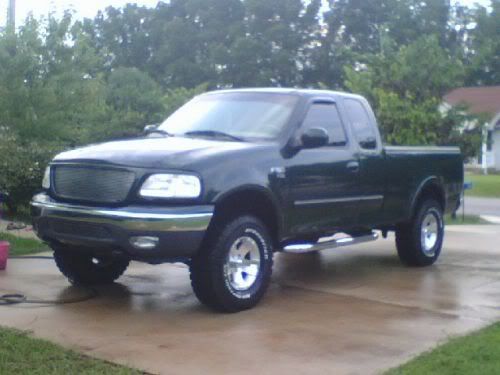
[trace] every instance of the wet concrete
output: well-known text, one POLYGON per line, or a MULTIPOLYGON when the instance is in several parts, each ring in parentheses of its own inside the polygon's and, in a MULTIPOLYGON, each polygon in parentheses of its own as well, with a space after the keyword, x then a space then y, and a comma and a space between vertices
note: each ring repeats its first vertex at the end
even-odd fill
MULTIPOLYGON (((99 289, 99 297, 83 303, 54 306, 26 305, 0 307, 0 324, 30 331, 36 336, 46 338, 89 355, 136 367, 152 373, 173 374, 223 373, 227 372, 248 374, 305 373, 365 374, 376 373, 398 364, 454 335, 459 335, 484 326, 500 318, 500 226, 463 226, 448 228, 444 252, 438 264, 425 270, 404 268, 398 261, 392 239, 308 255, 277 254, 273 283, 268 294, 258 307, 251 311, 230 315, 214 313, 200 305, 192 294, 186 267, 182 265, 149 266, 135 263, 116 285, 99 289)), ((0 272, 0 294, 7 292, 22 292, 33 298, 61 299, 84 297, 88 291, 71 288, 49 260, 11 260, 7 272, 0 272)))
POLYGON ((461 213, 463 208, 466 214, 473 215, 481 215, 500 216, 500 198, 487 198, 477 197, 465 196, 464 207, 460 207, 459 213, 461 213))

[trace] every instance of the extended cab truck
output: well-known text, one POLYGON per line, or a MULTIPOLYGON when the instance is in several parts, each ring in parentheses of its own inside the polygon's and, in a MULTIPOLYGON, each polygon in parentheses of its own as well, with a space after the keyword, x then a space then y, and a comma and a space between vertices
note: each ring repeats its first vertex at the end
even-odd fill
POLYGON ((430 266, 440 255, 444 233, 443 214, 458 209, 463 183, 463 164, 459 149, 448 147, 383 147, 371 105, 360 96, 328 91, 281 89, 251 89, 211 92, 194 98, 157 127, 148 127, 148 134, 140 138, 85 147, 59 154, 48 167, 43 183, 44 191, 34 197, 31 203, 34 225, 39 237, 52 246, 57 267, 74 284, 101 284, 114 282, 125 271, 131 260, 153 263, 183 261, 189 265, 193 290, 200 301, 214 309, 231 312, 251 308, 261 299, 270 282, 274 251, 312 251, 377 239, 377 231, 395 231, 398 254, 403 263, 412 266, 430 266))

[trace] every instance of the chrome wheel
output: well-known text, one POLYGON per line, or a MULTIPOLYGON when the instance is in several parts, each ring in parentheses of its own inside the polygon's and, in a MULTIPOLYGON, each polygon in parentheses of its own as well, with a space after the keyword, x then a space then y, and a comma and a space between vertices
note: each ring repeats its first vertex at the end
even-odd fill
POLYGON ((422 223, 421 230, 421 244, 424 254, 429 257, 433 257, 435 254, 435 250, 434 248, 438 240, 439 230, 439 222, 438 218, 434 212, 428 212, 425 217, 422 223))
POLYGON ((103 268, 108 266, 112 264, 113 260, 111 257, 95 257, 95 256, 91 258, 91 261, 92 265, 99 268, 103 268))
POLYGON ((261 258, 260 251, 258 244, 251 236, 241 236, 232 244, 224 266, 224 272, 227 283, 236 291, 244 291, 249 289, 256 281, 260 271, 261 258))

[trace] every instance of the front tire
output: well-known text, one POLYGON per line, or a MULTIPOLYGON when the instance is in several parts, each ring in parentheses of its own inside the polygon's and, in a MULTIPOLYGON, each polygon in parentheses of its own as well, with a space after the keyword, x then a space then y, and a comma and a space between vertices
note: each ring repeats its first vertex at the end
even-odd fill
POLYGON ((206 246, 190 263, 191 282, 193 290, 199 300, 210 308, 223 312, 236 312, 252 308, 258 303, 265 293, 269 285, 272 272, 273 258, 272 242, 266 228, 261 221, 252 216, 242 216, 233 220, 215 227, 208 240, 206 246))
POLYGON ((63 247, 54 249, 54 259, 57 266, 63 275, 74 285, 90 286, 111 284, 116 280, 124 273, 128 266, 130 261, 125 258, 119 258, 109 255, 97 255, 79 248, 63 247))
POLYGON ((402 262, 406 265, 420 267, 429 266, 435 263, 439 257, 441 252, 444 236, 444 228, 443 211, 441 206, 435 199, 428 199, 421 202, 414 216, 410 222, 398 225, 396 229, 396 243, 398 254, 402 262))

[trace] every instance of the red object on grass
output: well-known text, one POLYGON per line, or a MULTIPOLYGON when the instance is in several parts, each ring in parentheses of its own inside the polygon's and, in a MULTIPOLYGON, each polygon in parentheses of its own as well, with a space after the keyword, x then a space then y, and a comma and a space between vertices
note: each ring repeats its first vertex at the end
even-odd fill
POLYGON ((9 253, 10 246, 9 242, 4 241, 0 241, 0 270, 5 270, 7 266, 7 260, 9 253))

